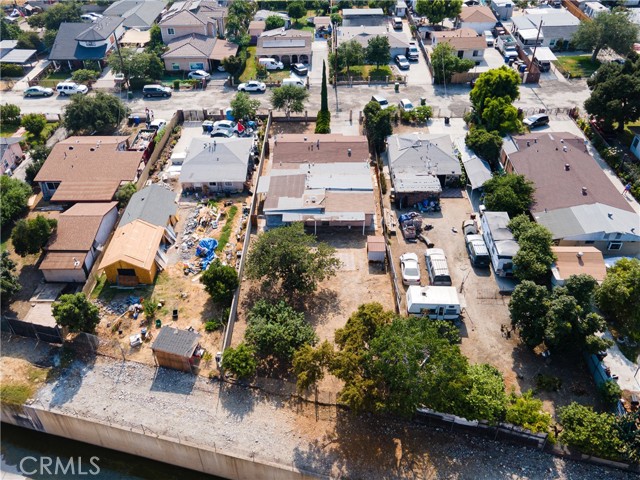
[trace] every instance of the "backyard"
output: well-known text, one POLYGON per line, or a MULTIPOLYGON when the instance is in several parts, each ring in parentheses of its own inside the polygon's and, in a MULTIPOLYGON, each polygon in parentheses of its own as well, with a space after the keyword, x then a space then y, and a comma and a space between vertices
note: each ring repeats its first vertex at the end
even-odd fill
POLYGON ((586 55, 564 56, 559 56, 555 62, 556 66, 560 69, 563 74, 570 74, 570 78, 583 78, 591 76, 600 66, 601 62, 597 60, 594 62, 591 61, 591 56, 587 53, 586 55))
MULTIPOLYGON (((256 55, 256 47, 247 47, 247 58, 245 68, 240 77, 240 82, 246 82, 250 80, 258 79, 256 55)), ((290 76, 290 72, 285 66, 285 69, 278 71, 267 71, 267 77, 259 79, 267 83, 274 83, 279 82, 290 76)))

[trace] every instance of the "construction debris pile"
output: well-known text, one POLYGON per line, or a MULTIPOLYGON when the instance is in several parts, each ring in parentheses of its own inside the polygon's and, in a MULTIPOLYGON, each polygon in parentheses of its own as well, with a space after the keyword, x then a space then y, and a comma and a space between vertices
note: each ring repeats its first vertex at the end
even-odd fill
POLYGON ((142 303, 142 299, 138 296, 131 295, 125 298, 117 298, 110 301, 106 301, 99 298, 95 300, 95 304, 99 307, 101 316, 110 315, 116 315, 120 316, 130 311, 131 311, 142 303))

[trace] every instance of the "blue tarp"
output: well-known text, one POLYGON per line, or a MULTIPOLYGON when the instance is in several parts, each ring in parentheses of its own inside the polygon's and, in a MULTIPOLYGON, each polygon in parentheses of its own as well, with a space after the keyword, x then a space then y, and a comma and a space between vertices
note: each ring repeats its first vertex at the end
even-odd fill
POLYGON ((210 238, 203 238, 199 243, 196 251, 196 255, 204 258, 201 262, 202 270, 206 270, 211 262, 216 258, 215 250, 218 245, 217 240, 210 238))

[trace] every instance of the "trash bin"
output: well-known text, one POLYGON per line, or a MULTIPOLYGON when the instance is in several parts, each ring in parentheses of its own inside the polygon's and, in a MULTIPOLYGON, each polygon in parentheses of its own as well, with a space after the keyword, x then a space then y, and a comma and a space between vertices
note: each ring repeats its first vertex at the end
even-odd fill
POLYGON ((225 110, 225 118, 228 120, 234 120, 233 113, 232 115, 233 110, 232 108, 228 108, 226 109, 225 110))
POLYGON ((136 127, 139 126, 140 122, 140 117, 138 116, 134 116, 133 119, 133 123, 136 127))
POLYGON ((395 82, 394 89, 397 94, 399 91, 399 86, 400 86, 399 82, 395 82))
POLYGON ((421 97, 420 100, 420 104, 421 106, 425 106, 426 104, 426 99, 425 97, 421 97))
POLYGON ((157 328, 161 328, 162 324, 162 321, 160 319, 156 319, 155 322, 155 327, 157 328))
POLYGON ((208 120, 207 120, 202 123, 203 134, 204 133, 210 133, 213 129, 213 123, 215 122, 208 120))
POLYGON ((450 117, 444 117, 444 121, 445 125, 449 125, 450 123, 450 117))
POLYGON ((129 91, 128 90, 127 95, 128 100, 132 100, 133 98, 133 92, 129 91))

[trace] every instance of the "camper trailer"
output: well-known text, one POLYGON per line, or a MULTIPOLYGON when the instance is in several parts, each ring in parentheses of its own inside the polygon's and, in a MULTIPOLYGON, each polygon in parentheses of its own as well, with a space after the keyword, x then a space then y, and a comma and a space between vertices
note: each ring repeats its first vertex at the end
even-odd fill
POLYGON ((442 286, 451 286, 452 282, 447 263, 446 257, 444 251, 438 248, 427 248, 425 255, 425 260, 430 283, 431 285, 442 286))
POLYGON ((407 288, 406 296, 407 310, 409 314, 417 316, 425 316, 431 319, 444 320, 455 320, 459 319, 461 312, 461 305, 455 287, 437 286, 432 286, 422 287, 413 285, 407 288))
POLYGON ((519 245, 515 240, 512 233, 507 226, 510 220, 507 212, 484 212, 482 219, 482 234, 487 248, 491 257, 491 262, 496 275, 503 277, 513 277, 513 258, 519 250, 519 245))

